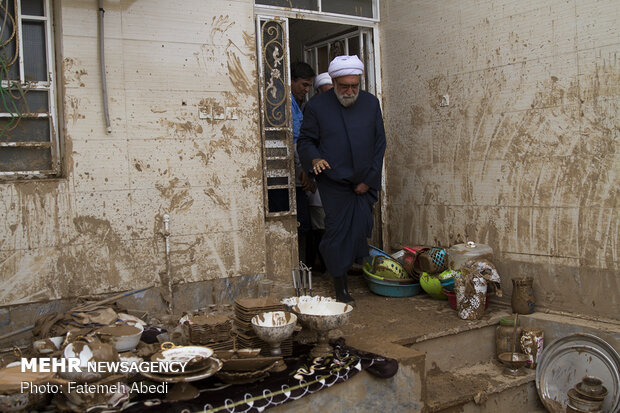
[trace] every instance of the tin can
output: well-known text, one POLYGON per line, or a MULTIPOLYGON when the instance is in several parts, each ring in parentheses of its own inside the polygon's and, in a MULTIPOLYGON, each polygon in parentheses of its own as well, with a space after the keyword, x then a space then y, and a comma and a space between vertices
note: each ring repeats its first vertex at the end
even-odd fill
POLYGON ((538 361, 542 353, 544 344, 544 333, 542 329, 538 328, 523 328, 520 340, 523 353, 527 355, 529 359, 525 366, 531 369, 535 369, 538 361))

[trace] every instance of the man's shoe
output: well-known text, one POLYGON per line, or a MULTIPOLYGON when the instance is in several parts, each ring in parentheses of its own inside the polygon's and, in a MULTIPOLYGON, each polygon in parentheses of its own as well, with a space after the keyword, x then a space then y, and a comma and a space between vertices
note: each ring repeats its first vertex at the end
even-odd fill
POLYGON ((347 281, 346 276, 336 277, 333 278, 336 296, 337 301, 346 303, 355 301, 349 293, 347 289, 347 281))

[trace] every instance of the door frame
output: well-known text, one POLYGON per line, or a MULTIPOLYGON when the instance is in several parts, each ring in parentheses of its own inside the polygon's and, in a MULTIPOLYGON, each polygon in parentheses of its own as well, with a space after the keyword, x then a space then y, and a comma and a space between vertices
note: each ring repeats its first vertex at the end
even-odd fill
MULTIPOLYGON (((288 19, 298 19, 329 23, 333 23, 357 26, 361 28, 367 28, 372 30, 375 89, 375 95, 383 109, 383 100, 380 55, 380 38, 379 33, 380 13, 379 0, 373 0, 373 12, 374 18, 360 17, 330 13, 319 11, 296 9, 285 7, 271 6, 254 3, 254 17, 255 21, 259 16, 265 17, 286 18, 288 26, 288 19)), ((389 234, 386 232, 388 227, 386 165, 385 157, 382 168, 382 189, 380 197, 380 215, 379 220, 381 224, 381 247, 387 251, 389 248, 389 234)), ((287 29, 287 47, 286 54, 290 57, 289 40, 290 35, 287 29)), ((319 10, 321 10, 320 4, 322 0, 318 0, 319 10)))

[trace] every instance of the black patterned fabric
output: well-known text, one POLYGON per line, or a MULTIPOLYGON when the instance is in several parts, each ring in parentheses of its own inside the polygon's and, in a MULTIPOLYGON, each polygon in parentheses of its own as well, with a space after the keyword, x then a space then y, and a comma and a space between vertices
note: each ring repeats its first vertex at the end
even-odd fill
POLYGON ((200 390, 200 396, 190 401, 168 402, 158 399, 140 400, 129 404, 124 411, 131 412, 232 412, 261 412, 268 408, 307 396, 347 380, 359 372, 365 369, 376 377, 387 378, 394 376, 398 369, 398 361, 370 353, 362 352, 345 345, 344 339, 332 343, 335 351, 327 358, 313 358, 309 356, 310 346, 299 346, 294 348, 294 357, 284 358, 288 369, 279 373, 271 373, 269 377, 257 383, 237 385, 226 385, 214 377, 192 384, 200 390))

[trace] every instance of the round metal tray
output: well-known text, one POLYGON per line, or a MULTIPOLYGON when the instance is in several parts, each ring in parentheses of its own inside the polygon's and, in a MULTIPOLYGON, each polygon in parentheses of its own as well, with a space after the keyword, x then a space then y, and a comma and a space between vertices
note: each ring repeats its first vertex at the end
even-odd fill
POLYGON ((620 412, 620 356, 616 350, 604 340, 592 334, 582 333, 577 333, 559 339, 550 344, 543 352, 536 370, 536 386, 542 402, 549 411, 565 410, 569 401, 567 393, 572 388, 586 375, 599 377, 609 392, 602 406, 602 412, 620 412))

